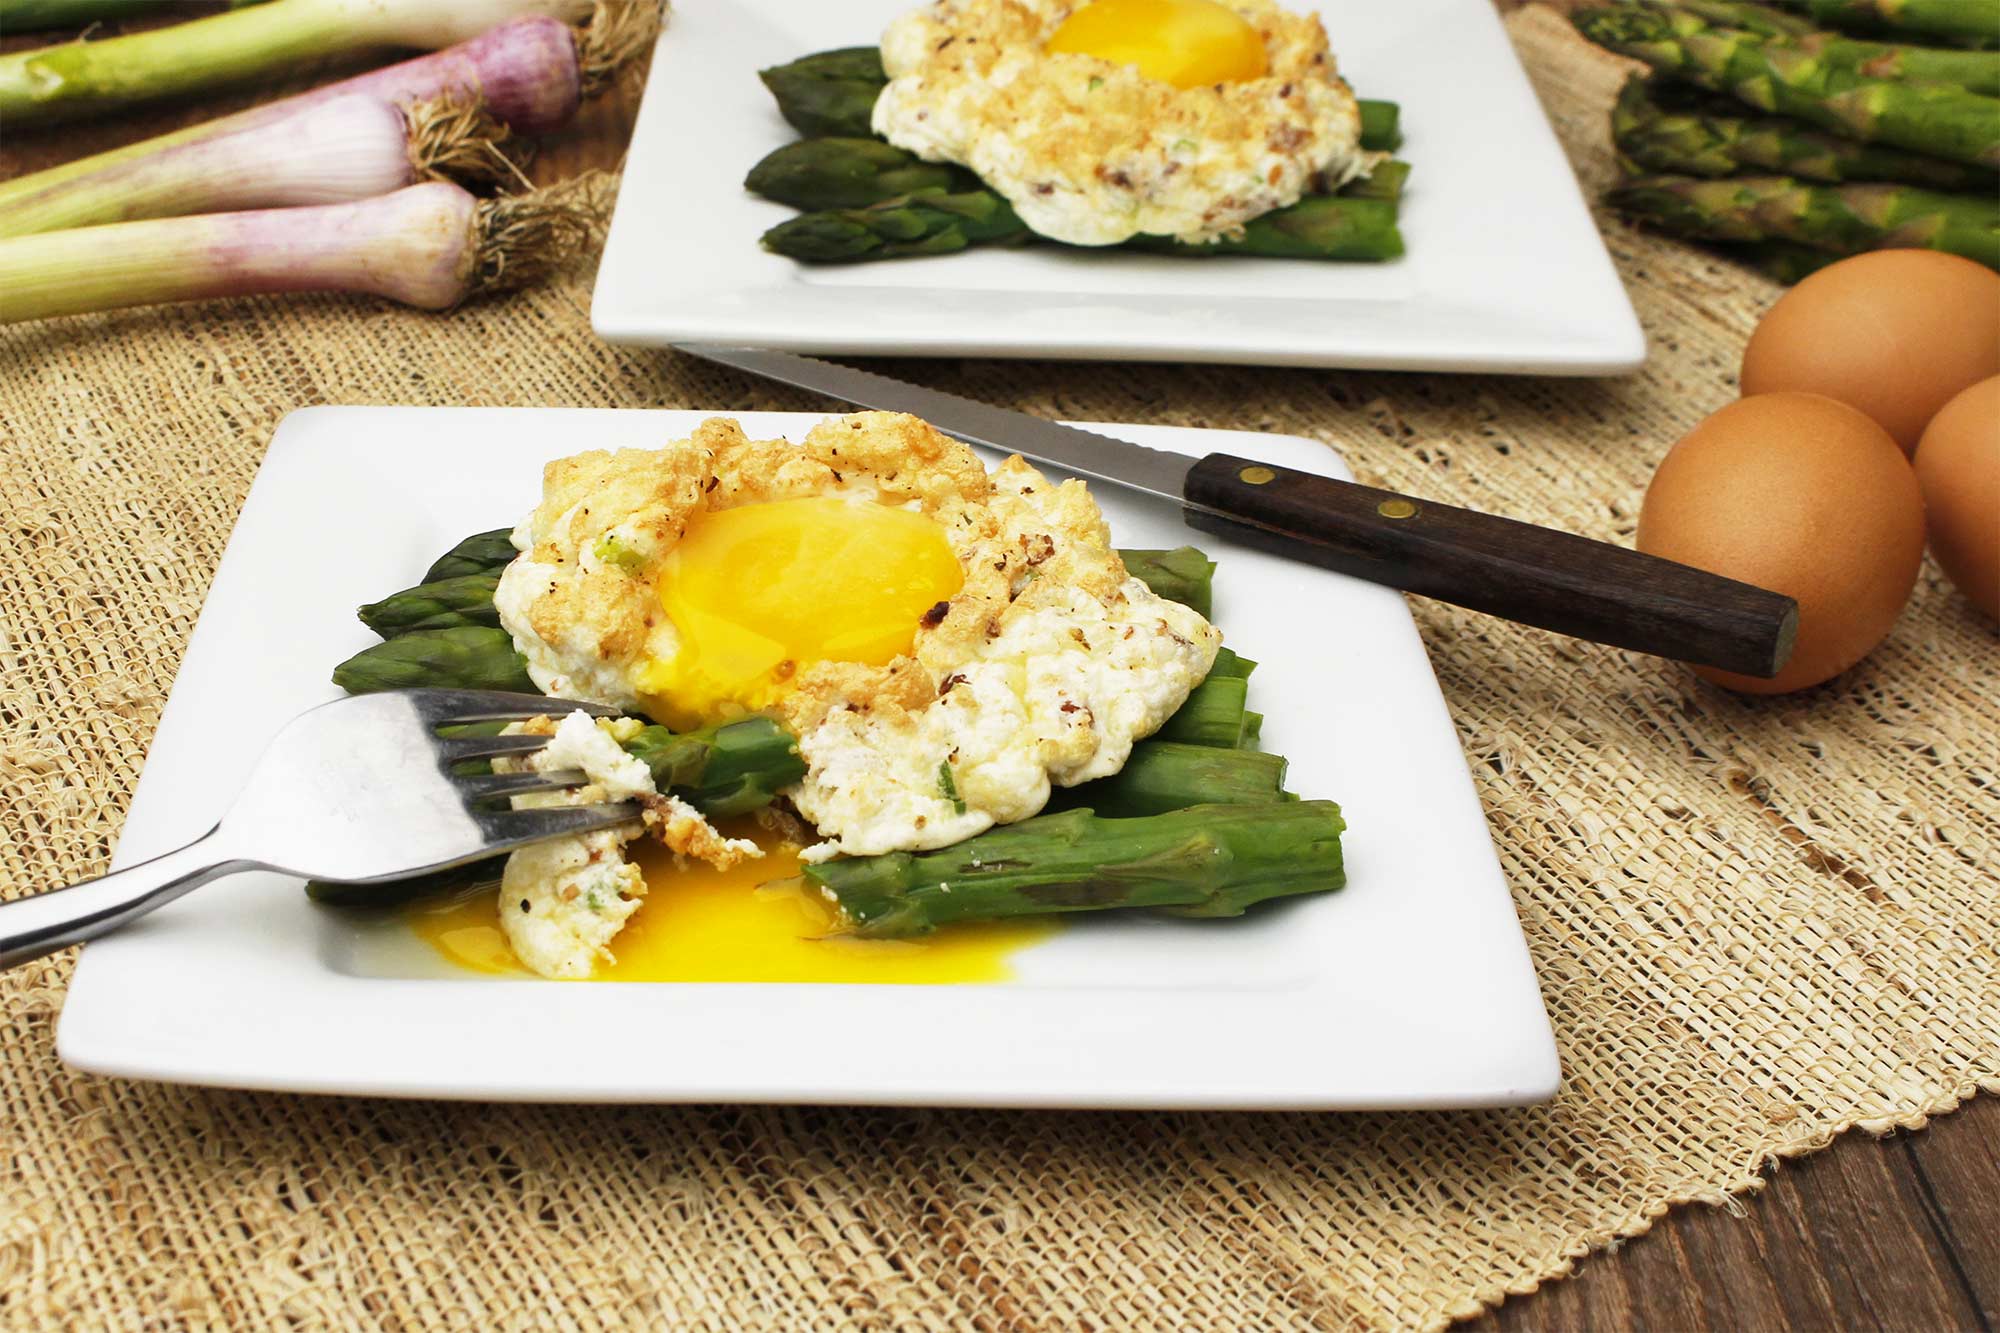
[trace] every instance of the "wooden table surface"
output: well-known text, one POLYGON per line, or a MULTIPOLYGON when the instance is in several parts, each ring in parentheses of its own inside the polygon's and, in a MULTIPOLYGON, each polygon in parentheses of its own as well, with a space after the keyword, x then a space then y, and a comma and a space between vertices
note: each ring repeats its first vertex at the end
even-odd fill
MULTIPOLYGON (((1855 1132, 1819 1154, 1779 1167, 1762 1193, 1743 1199, 1740 1213, 1699 1206, 1676 1209, 1643 1237, 1583 1262, 1575 1278, 1549 1285, 1466 1327, 1476 1331, 1636 1329, 1694 1333, 1712 1330, 1993 1330, 2000 1322, 2000 1104, 1987 1097, 1919 1132, 1880 1140, 1855 1132)), ((219 99, 199 107, 138 113, 111 125, 0 135, 0 180, 231 109, 249 99, 219 99)), ((540 184, 589 168, 617 166, 637 108, 638 89, 617 89, 585 108, 569 128, 541 143, 528 175, 540 184)), ((40 43, 32 38, 6 37, 0 51, 40 43)))

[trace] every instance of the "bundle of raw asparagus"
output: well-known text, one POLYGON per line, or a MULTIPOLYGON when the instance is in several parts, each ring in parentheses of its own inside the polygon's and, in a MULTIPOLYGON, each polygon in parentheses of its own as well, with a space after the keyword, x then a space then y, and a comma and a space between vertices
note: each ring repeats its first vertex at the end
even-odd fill
POLYGON ((1952 252, 2000 269, 2000 48, 2000 0, 1709 0, 1623 0, 1613 7, 1578 11, 1573 20, 1587 39, 1651 67, 1628 80, 1612 112, 1612 133, 1626 177, 1606 198, 1617 211, 1665 231, 1713 243, 1789 283, 1842 256, 1876 248, 1917 247, 1952 252))
MULTIPOLYGON (((744 183, 750 191, 805 211, 765 233, 761 243, 773 252, 809 263, 836 263, 950 253, 976 246, 1021 244, 1035 237, 1004 200, 970 172, 953 165, 928 163, 873 136, 870 113, 886 80, 877 47, 857 47, 818 53, 760 73, 786 121, 808 137, 775 150, 753 167, 744 183)), ((1235 254, 1350 261, 1383 261, 1404 253, 1396 215, 1409 164, 1387 159, 1367 178, 1251 220, 1240 237, 1196 246, 1160 237, 1136 237, 1127 247, 1184 255, 1235 254)), ((1396 103, 1363 100, 1361 146, 1386 153, 1401 144, 1396 103)))

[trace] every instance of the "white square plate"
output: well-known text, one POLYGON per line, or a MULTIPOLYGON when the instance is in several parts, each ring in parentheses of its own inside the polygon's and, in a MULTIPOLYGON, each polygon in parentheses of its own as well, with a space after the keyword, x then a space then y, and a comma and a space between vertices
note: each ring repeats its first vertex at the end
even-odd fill
MULTIPOLYGON (((61 1057, 95 1073, 280 1090, 563 1101, 771 1101, 1105 1107, 1382 1108, 1514 1104, 1552 1096, 1559 1070, 1534 975, 1452 725, 1402 598, 1390 591, 1199 536, 1218 562, 1215 609, 1231 645, 1261 662, 1251 687, 1267 747, 1291 757, 1290 788, 1341 801, 1349 824, 1344 891, 1272 905, 1232 921, 1083 919, 1015 957, 1015 980, 991 986, 560 983, 461 974, 307 902, 296 879, 261 873, 220 880, 84 951, 59 1027, 61 1057)), ((124 867, 192 839, 225 810, 269 735, 297 712, 336 696, 329 669, 371 641, 352 609, 412 579, 459 536, 506 523, 534 505, 545 460, 589 447, 652 447, 688 432, 705 413, 316 407, 284 421, 241 513, 162 719, 113 864, 124 867)), ((1310 440, 1243 433, 1132 426, 1105 428, 1142 443, 1195 455, 1220 449, 1344 477, 1336 457, 1310 440)), ((1191 539, 1171 505, 1101 486, 1099 498, 1121 545, 1172 546, 1191 539)), ((752 436, 798 438, 819 418, 805 414, 745 414, 752 436)))
POLYGON ((1608 374, 1634 370, 1645 358, 1644 336, 1563 156, 1489 0, 1418 0, 1323 7, 1342 72, 1363 96, 1398 100, 1413 174, 1401 214, 1408 255, 1384 265, 1232 258, 1194 261, 1119 252, 1030 247, 830 267, 808 267, 760 250, 756 237, 794 211, 748 194, 740 183, 754 161, 798 135, 780 118, 755 71, 822 49, 869 44, 911 0, 681 0, 655 54, 592 304, 595 329, 612 342, 720 341, 815 352, 1133 359, 1517 373, 1608 374))

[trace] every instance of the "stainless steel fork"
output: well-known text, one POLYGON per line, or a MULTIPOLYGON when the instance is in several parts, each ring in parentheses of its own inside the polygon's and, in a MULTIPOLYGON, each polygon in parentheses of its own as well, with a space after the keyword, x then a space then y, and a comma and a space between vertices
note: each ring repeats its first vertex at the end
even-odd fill
POLYGON ((546 838, 602 829, 641 818, 638 805, 627 802, 511 810, 506 797, 578 785, 586 780, 580 772, 455 775, 453 767, 474 758, 527 754, 546 746, 546 736, 440 735, 440 729, 576 711, 611 717, 618 710, 533 695, 462 690, 417 689, 349 697, 309 710, 286 725, 268 745, 232 808, 212 830, 181 849, 103 877, 0 905, 0 970, 111 932, 218 876, 259 869, 342 883, 374 883, 453 866, 546 838))

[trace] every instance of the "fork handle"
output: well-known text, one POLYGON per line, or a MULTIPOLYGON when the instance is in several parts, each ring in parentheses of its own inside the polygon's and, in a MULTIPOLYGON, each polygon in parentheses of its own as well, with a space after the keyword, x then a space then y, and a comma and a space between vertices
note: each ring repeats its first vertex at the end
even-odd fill
POLYGON ((0 970, 5 970, 50 953, 101 936, 177 898, 213 878, 255 867, 253 862, 216 857, 218 827, 183 848, 99 878, 0 904, 0 970))

